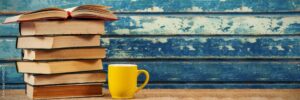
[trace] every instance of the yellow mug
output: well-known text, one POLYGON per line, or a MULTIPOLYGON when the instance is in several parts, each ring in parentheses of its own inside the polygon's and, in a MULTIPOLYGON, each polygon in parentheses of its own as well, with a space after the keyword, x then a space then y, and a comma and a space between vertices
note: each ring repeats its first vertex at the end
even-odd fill
POLYGON ((113 99, 114 98, 133 98, 135 93, 136 93, 140 90, 145 87, 149 80, 149 73, 145 70, 138 70, 138 66, 134 64, 110 64, 108 67, 108 84, 110 93, 113 99), (142 85, 138 87, 137 86, 137 79, 139 74, 141 74, 141 73, 145 74, 146 78, 142 85))

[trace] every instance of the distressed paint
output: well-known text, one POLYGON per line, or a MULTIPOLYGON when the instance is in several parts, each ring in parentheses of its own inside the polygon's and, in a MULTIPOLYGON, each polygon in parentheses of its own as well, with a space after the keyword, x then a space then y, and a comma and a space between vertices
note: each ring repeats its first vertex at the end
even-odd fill
POLYGON ((167 59, 178 58, 191 59, 214 58, 218 59, 221 58, 251 58, 255 59, 260 58, 270 58, 274 59, 295 58, 300 58, 300 36, 272 36, 274 37, 266 36, 255 37, 249 36, 236 36, 232 37, 222 36, 211 36, 207 37, 197 36, 172 36, 170 37, 123 37, 105 38, 101 38, 101 46, 107 47, 107 58, 112 59, 122 59, 127 58, 134 59, 157 58, 163 58, 167 59))
POLYGON ((237 16, 231 15, 225 16, 227 15, 217 16, 212 15, 206 16, 205 15, 199 16, 191 16, 193 15, 187 16, 180 15, 166 16, 131 16, 121 15, 119 21, 113 22, 106 25, 107 34, 110 35, 112 34, 117 35, 179 35, 177 34, 186 35, 196 35, 194 34, 203 35, 225 35, 229 34, 248 35, 257 35, 280 34, 300 34, 300 16, 283 16, 279 15, 275 16, 261 16, 249 15, 237 16))
MULTIPOLYGON (((114 38, 105 37, 101 38, 101 46, 106 47, 107 49, 107 59, 143 59, 154 58, 173 59, 177 58, 184 59, 204 59, 209 58, 216 59, 225 58, 223 59, 232 58, 236 59, 241 58, 251 58, 255 59, 262 58, 283 59, 288 58, 300 58, 300 36, 272 36, 274 37, 264 36, 255 37, 249 36, 235 36, 231 37, 223 36, 210 36, 206 37, 200 36, 171 36, 169 37, 112 37, 114 38)), ((1 38, 0 41, 0 60, 14 60, 21 59, 21 50, 16 48, 16 38, 1 38)))
MULTIPOLYGON (((175 61, 166 61, 163 60, 159 61, 104 61, 104 71, 107 71, 107 65, 115 63, 128 63, 132 64, 133 63, 138 65, 140 69, 146 69, 149 73, 151 77, 150 79, 150 83, 157 83, 161 82, 166 83, 187 82, 185 83, 194 82, 210 82, 212 83, 217 82, 231 83, 229 82, 245 83, 249 82, 253 83, 258 82, 256 83, 267 82, 275 82, 279 83, 283 82, 300 82, 300 62, 296 61, 213 61, 215 60, 207 61, 175 61)), ((10 74, 6 74, 5 78, 5 82, 9 84, 10 83, 23 83, 23 79, 22 74, 17 73, 15 68, 12 64, 8 67, 6 67, 4 72, 10 74)), ((140 77, 139 81, 142 81, 144 77, 140 77)))
POLYGON ((27 11, 39 9, 46 7, 61 7, 66 8, 79 5, 86 4, 101 4, 114 7, 111 9, 118 12, 286 12, 299 11, 300 7, 300 2, 297 0, 183 0, 185 1, 179 0, 86 0, 82 1, 62 0, 25 0, 27 1, 21 0, 0 0, 0 9, 3 11, 27 11))
MULTIPOLYGON (((106 30, 106 35, 271 35, 300 34, 300 16, 278 15, 259 15, 224 15, 220 16, 212 15, 207 16, 205 15, 195 16, 191 15, 185 16, 181 15, 159 16, 132 15, 131 15, 119 15, 120 20, 113 22, 108 22, 105 24, 106 30)), ((18 26, 17 22, 12 24, 0 24, 0 36, 18 36, 18 26)), ((8 16, 1 16, 0 21, 2 21, 8 16)))
POLYGON ((16 60, 21 59, 21 51, 20 49, 16 49, 16 38, 0 38, 0 60, 16 60))
POLYGON ((6 17, 11 17, 9 16, 1 15, 0 18, 0 36, 18 36, 19 34, 19 28, 18 30, 19 27, 17 23, 7 24, 3 24, 2 21, 3 23, 6 17))

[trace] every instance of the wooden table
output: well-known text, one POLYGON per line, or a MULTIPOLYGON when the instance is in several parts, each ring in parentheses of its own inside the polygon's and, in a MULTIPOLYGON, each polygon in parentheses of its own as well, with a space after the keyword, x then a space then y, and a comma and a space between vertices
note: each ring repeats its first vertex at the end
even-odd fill
MULTIPOLYGON (((145 89, 136 94, 135 99, 152 100, 199 100, 197 99, 206 100, 300 100, 300 89, 145 89)), ((30 99, 26 97, 24 90, 6 90, 1 92, 2 94, 0 100, 28 100, 30 99)), ((111 99, 109 94, 107 90, 104 90, 105 94, 104 97, 82 98, 60 99, 58 100, 102 100, 111 99)))

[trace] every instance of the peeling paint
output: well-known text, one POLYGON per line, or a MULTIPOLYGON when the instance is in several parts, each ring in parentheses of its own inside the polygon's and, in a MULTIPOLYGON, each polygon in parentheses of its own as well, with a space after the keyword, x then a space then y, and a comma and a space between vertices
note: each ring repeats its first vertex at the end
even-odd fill
POLYGON ((163 12, 165 10, 161 8, 156 6, 154 6, 150 8, 146 8, 142 10, 136 10, 136 12, 163 12))
POLYGON ((225 10, 225 12, 250 12, 254 11, 250 8, 246 6, 241 6, 240 8, 236 8, 231 10, 225 10))
POLYGON ((225 47, 229 50, 232 51, 236 50, 230 45, 226 45, 225 47))
POLYGON ((196 50, 192 45, 187 45, 189 46, 185 46, 190 50, 192 51, 196 50))
POLYGON ((200 7, 193 6, 190 8, 184 9, 184 11, 187 11, 191 12, 196 11, 202 12, 204 10, 200 7))
POLYGON ((278 46, 274 46, 280 51, 284 51, 285 49, 280 45, 276 45, 278 46))
POLYGON ((120 21, 113 22, 115 25, 108 26, 108 34, 148 34, 152 35, 157 34, 167 35, 176 34, 253 34, 257 35, 264 34, 298 34, 300 31, 299 27, 290 25, 300 25, 300 18, 296 16, 281 17, 275 16, 276 17, 254 16, 193 16, 195 17, 189 16, 133 16, 127 17, 123 16, 125 17, 121 17, 120 21))

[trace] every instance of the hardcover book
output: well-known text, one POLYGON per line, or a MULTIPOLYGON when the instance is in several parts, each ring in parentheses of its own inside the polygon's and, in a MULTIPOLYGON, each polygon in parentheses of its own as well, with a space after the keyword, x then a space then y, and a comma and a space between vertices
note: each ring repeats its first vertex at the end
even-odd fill
POLYGON ((47 19, 65 19, 69 18, 86 19, 92 19, 111 20, 117 20, 117 17, 109 10, 107 9, 110 7, 98 5, 82 5, 80 6, 74 7, 66 9, 54 8, 46 8, 31 12, 25 13, 20 15, 7 18, 4 22, 5 23, 19 22, 28 21, 40 20, 47 19))
POLYGON ((18 48, 27 49, 46 49, 61 48, 80 47, 86 47, 99 46, 100 44, 100 36, 98 35, 80 35, 78 36, 48 36, 30 37, 18 37, 17 49, 18 48))
POLYGON ((94 83, 105 82, 106 80, 106 74, 103 72, 98 71, 95 71, 91 72, 84 72, 72 73, 54 74, 47 75, 43 74, 35 74, 25 73, 24 76, 24 80, 27 84, 34 85, 48 85, 59 84, 63 84, 86 83, 94 83))
POLYGON ((17 68, 18 72, 22 73, 26 73, 43 74, 50 74, 63 73, 78 72, 87 71, 102 70, 103 68, 101 59, 96 59, 94 60, 79 60, 61 61, 39 61, 35 62, 29 61, 26 62, 26 61, 17 62, 17 68))
POLYGON ((104 21, 102 20, 53 20, 51 21, 34 21, 22 22, 20 23, 20 27, 19 29, 22 36, 43 35, 73 35, 86 34, 90 34, 101 35, 105 33, 104 27, 104 21))
POLYGON ((24 49, 23 51, 24 55, 23 59, 28 60, 56 60, 73 59, 96 59, 105 58, 106 54, 105 48, 93 47, 91 48, 76 48, 58 49, 43 49, 45 50, 37 49, 24 49))
POLYGON ((31 98, 34 99, 42 99, 59 98, 78 97, 88 97, 99 96, 103 96, 102 87, 102 83, 94 83, 92 84, 75 84, 57 85, 52 85, 38 86, 34 86, 27 84, 26 87, 26 95, 31 98))

